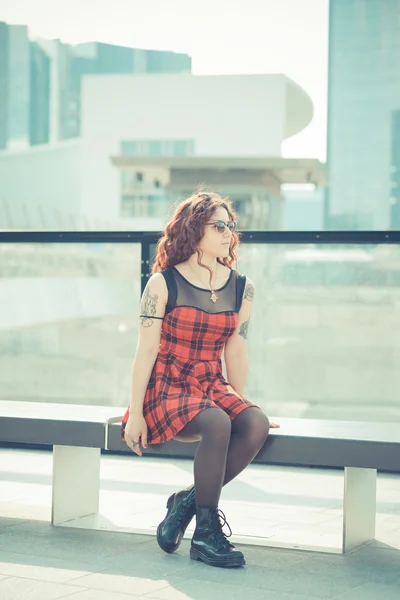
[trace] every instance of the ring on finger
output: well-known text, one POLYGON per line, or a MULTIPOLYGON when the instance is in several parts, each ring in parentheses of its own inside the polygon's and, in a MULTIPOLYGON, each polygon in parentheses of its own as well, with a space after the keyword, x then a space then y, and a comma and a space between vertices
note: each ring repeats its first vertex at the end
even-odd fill
POLYGON ((131 443, 132 447, 134 447, 139 444, 139 442, 133 441, 131 443))

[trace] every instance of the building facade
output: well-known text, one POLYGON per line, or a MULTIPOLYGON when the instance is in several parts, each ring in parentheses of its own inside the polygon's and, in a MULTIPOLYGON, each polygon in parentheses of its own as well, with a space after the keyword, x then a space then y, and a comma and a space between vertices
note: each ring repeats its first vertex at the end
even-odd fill
POLYGON ((31 42, 30 47, 30 78, 29 127, 29 140, 31 146, 46 144, 50 141, 50 107, 51 85, 51 61, 49 56, 39 43, 31 42))
POLYGON ((390 214, 390 226, 394 229, 400 229, 400 109, 393 111, 392 115, 391 156, 391 191, 390 214))
POLYGON ((175 203, 202 185, 233 198, 241 218, 241 226, 246 228, 281 229, 283 197, 280 192, 280 183, 310 183, 314 177, 319 178, 317 163, 285 161, 281 156, 282 141, 300 131, 310 123, 313 112, 312 102, 303 89, 283 75, 249 75, 193 76, 189 74, 173 74, 155 75, 141 75, 85 78, 83 94, 82 165, 82 206, 85 213, 92 214, 96 211, 101 218, 116 223, 119 228, 155 230, 162 228, 175 203), (204 98, 212 98, 212 102, 205 102, 204 98))
POLYGON ((384 229, 399 226, 399 202, 395 169, 400 168, 398 150, 399 138, 397 113, 400 107, 400 71, 399 64, 400 42, 400 0, 330 0, 329 44, 328 149, 327 155, 330 184, 327 196, 326 226, 331 229, 384 229))
POLYGON ((46 50, 39 42, 30 40, 27 27, 0 23, 0 150, 23 150, 31 146, 49 143, 50 120, 51 60, 46 50))
POLYGON ((30 48, 27 28, 23 26, 9 26, 4 23, 0 23, 0 145, 0 149, 13 148, 23 148, 29 145, 30 129, 30 78, 31 74, 30 57, 30 48))
POLYGON ((58 40, 29 39, 29 31, 27 27, 0 23, 0 149, 23 149, 30 145, 37 145, 79 137, 81 132, 81 90, 83 77, 88 75, 111 74, 156 73, 178 73, 191 71, 191 59, 189 55, 165 51, 143 50, 94 42, 85 44, 71 45, 64 44, 58 40))
POLYGON ((281 192, 281 183, 325 185, 323 170, 317 159, 284 159, 281 155, 282 142, 308 125, 313 115, 312 102, 302 88, 283 75, 215 76, 194 76, 187 73, 165 74, 140 74, 84 76, 82 91, 82 134, 80 138, 29 148, 20 152, 0 152, 0 227, 24 229, 83 229, 160 230, 177 202, 201 186, 231 197, 239 214, 239 227, 250 229, 281 229, 284 225, 284 196, 281 192), (203 101, 212 97, 212 103, 203 101))
POLYGON ((287 231, 320 231, 324 229, 324 195, 327 188, 321 187, 317 187, 309 186, 284 186, 283 193, 285 201, 283 225, 283 229, 287 231))
POLYGON ((94 42, 65 47, 67 51, 62 58, 62 76, 61 83, 63 92, 60 96, 61 105, 60 116, 60 139, 68 139, 80 136, 81 132, 81 103, 82 99, 81 92, 83 77, 89 75, 149 73, 170 73, 191 72, 191 58, 186 54, 165 51, 143 50, 94 42))

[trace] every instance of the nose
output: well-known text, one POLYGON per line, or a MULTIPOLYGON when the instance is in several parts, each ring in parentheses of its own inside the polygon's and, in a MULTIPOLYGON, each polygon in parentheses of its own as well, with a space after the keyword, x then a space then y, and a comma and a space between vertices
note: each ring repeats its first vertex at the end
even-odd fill
POLYGON ((228 227, 229 226, 225 225, 224 232, 224 237, 226 237, 230 238, 232 236, 232 232, 231 231, 228 227))

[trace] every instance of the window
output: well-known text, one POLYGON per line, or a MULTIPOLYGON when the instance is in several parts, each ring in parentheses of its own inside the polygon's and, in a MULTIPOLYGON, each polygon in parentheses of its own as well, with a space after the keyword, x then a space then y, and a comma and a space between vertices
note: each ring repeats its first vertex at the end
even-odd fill
POLYGON ((123 140, 121 143, 121 154, 128 156, 186 156, 194 154, 194 140, 180 139, 164 140, 123 140))
POLYGON ((189 140, 177 140, 173 141, 173 155, 176 156, 185 156, 193 154, 193 142, 189 140))

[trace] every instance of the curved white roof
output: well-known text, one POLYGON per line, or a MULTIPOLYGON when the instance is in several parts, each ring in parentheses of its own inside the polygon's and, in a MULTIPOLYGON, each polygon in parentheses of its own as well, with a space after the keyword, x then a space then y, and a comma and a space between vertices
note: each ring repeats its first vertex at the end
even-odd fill
POLYGON ((288 138, 302 131, 312 120, 314 112, 314 107, 311 98, 303 88, 291 79, 283 75, 286 81, 286 125, 285 138, 288 138))

